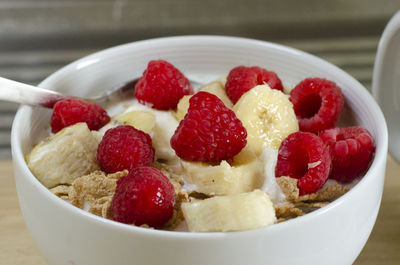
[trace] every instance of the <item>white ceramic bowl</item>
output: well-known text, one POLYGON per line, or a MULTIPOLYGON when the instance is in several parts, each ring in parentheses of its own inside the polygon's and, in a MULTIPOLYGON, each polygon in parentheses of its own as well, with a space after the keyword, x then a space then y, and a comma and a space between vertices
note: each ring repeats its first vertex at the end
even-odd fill
POLYGON ((276 71, 286 86, 291 87, 306 77, 323 77, 335 81, 342 89, 347 101, 354 113, 356 123, 370 130, 376 144, 376 154, 368 173, 351 191, 327 206, 301 217, 258 230, 230 233, 195 233, 160 231, 135 227, 100 218, 77 208, 58 198, 41 185, 27 168, 24 157, 36 143, 46 135, 51 112, 44 109, 21 106, 15 118, 12 131, 12 147, 17 188, 20 204, 27 226, 48 264, 83 265, 135 264, 192 265, 217 264, 221 265, 252 264, 351 264, 357 257, 367 240, 375 222, 381 201, 387 152, 387 127, 381 111, 367 90, 353 78, 338 68, 318 58, 297 50, 266 42, 239 38, 210 36, 184 36, 141 41, 116 47, 88 56, 61 69, 42 82, 40 86, 77 95, 86 95, 90 92, 103 90, 140 76, 150 59, 163 58, 173 63, 191 79, 211 80, 227 74, 230 69, 238 65, 257 65, 276 71))

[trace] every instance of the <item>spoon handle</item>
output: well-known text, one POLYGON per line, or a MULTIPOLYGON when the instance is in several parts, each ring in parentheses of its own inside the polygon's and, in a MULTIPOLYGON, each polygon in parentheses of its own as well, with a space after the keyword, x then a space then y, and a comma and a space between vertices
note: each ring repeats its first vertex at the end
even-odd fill
POLYGON ((40 105, 48 108, 52 108, 55 103, 60 100, 67 98, 66 96, 59 93, 53 91, 40 88, 29 85, 4 78, 0 77, 0 100, 9 101, 18 103, 23 104, 33 105, 35 106, 40 105))

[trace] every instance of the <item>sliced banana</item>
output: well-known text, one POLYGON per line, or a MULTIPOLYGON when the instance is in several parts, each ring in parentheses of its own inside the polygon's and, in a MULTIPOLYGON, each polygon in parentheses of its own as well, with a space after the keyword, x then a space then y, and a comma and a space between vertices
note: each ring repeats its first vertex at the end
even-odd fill
POLYGON ((183 179, 188 184, 194 185, 197 192, 213 196, 214 195, 224 195, 235 194, 252 191, 253 190, 262 187, 264 180, 264 171, 262 161, 256 158, 247 163, 230 165, 227 161, 223 161, 218 165, 214 165, 198 162, 181 161, 183 172, 183 179))
POLYGON ((233 159, 234 163, 237 165, 243 165, 252 161, 257 157, 256 153, 250 148, 248 144, 246 144, 246 145, 233 159))
POLYGON ((298 131, 298 122, 295 115, 292 104, 289 100, 287 95, 278 90, 272 89, 267 85, 260 85, 253 88, 244 94, 234 106, 233 109, 237 116, 242 122, 247 131, 247 144, 257 155, 261 155, 263 147, 275 149, 278 149, 282 141, 291 133, 298 131))
POLYGON ((179 121, 183 120, 183 119, 187 112, 189 107, 189 101, 192 96, 193 95, 186 95, 182 97, 178 103, 177 108, 177 110, 173 112, 174 117, 179 121))
POLYGON ((189 230, 191 232, 221 232, 240 231, 260 228, 276 223, 276 218, 275 211, 272 203, 267 194, 260 190, 255 190, 251 192, 226 196, 218 196, 200 201, 188 202, 182 203, 181 207, 189 230))
POLYGON ((121 123, 132 126, 137 129, 145 132, 149 134, 153 129, 156 123, 156 118, 154 114, 148 111, 131 111, 116 117, 116 120, 121 123))
POLYGON ((97 147, 99 143, 99 137, 90 131, 85 123, 77 123, 77 124, 67 127, 55 134, 47 138, 34 147, 32 151, 28 154, 26 158, 28 166, 37 179, 44 185, 49 188, 53 187, 60 184, 71 184, 77 178, 99 169, 97 162, 97 147))

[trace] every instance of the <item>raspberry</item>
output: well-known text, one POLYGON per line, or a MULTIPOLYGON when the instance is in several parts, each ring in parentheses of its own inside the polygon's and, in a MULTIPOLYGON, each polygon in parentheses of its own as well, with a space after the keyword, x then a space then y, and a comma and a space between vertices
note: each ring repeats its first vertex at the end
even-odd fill
POLYGON ((343 109, 344 103, 344 98, 340 88, 334 83, 325 79, 315 78, 307 78, 298 84, 290 93, 290 100, 293 104, 295 113, 299 122, 299 127, 301 131, 307 131, 316 133, 326 129, 334 127, 334 126, 340 115, 343 109))
POLYGON ((180 123, 171 140, 171 146, 180 158, 192 161, 215 162, 229 159, 236 155, 246 144, 247 133, 241 122, 236 116, 233 111, 227 108, 218 97, 207 92, 199 92, 190 98, 188 111, 184 118, 180 123))
POLYGON ((179 101, 184 95, 193 94, 193 90, 189 81, 180 71, 167 61, 161 60, 154 60, 149 62, 147 67, 142 76, 138 81, 135 87, 135 96, 141 104, 150 104, 153 108, 161 110, 175 109, 179 101))
POLYGON ((167 223, 172 216, 175 202, 175 195, 174 188, 169 179, 160 171, 151 167, 139 167, 129 172, 127 176, 120 178, 117 182, 115 193, 112 200, 112 206, 113 220, 128 224, 133 224, 139 226, 145 224, 157 228, 167 223))
POLYGON ((301 195, 317 192, 325 183, 328 178, 331 168, 331 159, 329 149, 319 137, 312 133, 306 132, 296 132, 289 135, 282 143, 279 149, 277 163, 275 171, 276 177, 287 176, 298 179, 298 187, 301 195))
POLYGON ((229 74, 227 78, 226 87, 226 92, 228 96, 234 104, 238 101, 243 94, 252 88, 258 85, 262 85, 266 83, 273 89, 283 91, 282 83, 276 73, 267 70, 256 66, 252 67, 239 66, 232 69, 229 74))
POLYGON ((151 166, 154 159, 154 149, 152 146, 152 140, 148 134, 133 127, 128 125, 121 125, 106 131, 97 149, 97 159, 101 168, 108 173, 112 173, 126 169, 130 170, 136 167, 145 166, 151 166))
POLYGON ((372 138, 368 130, 356 126, 351 127, 329 129, 322 131, 320 137, 330 148, 332 159, 333 169, 329 177, 343 183, 348 183, 361 176, 368 168, 373 156, 375 149, 372 138))
POLYGON ((90 130, 98 130, 110 121, 110 118, 105 110, 98 105, 93 103, 89 103, 78 99, 66 99, 57 102, 53 108, 53 113, 51 119, 51 124, 52 132, 56 133, 65 127, 81 122, 85 122, 90 130))

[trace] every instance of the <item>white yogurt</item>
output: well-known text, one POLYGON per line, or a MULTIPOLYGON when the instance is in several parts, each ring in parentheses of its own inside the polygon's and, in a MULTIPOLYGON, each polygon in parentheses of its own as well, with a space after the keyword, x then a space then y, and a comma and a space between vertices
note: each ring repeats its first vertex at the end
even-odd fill
POLYGON ((264 148, 260 159, 262 159, 264 166, 264 174, 265 178, 263 186, 261 188, 263 191, 267 192, 270 198, 274 205, 282 204, 286 202, 286 196, 281 190, 279 186, 276 181, 275 172, 275 168, 277 163, 278 151, 273 149, 268 148, 264 148))

